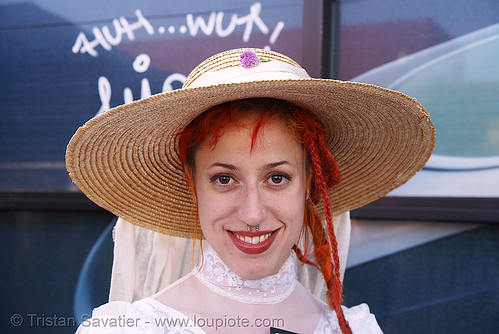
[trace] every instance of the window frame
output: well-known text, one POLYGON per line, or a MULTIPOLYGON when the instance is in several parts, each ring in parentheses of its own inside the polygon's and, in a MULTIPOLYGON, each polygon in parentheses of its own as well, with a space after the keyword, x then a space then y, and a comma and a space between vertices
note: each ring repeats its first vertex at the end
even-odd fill
MULTIPOLYGON (((411 220, 453 222, 486 223, 499 223, 499 198, 428 197, 397 197, 387 196, 351 212, 352 218, 367 219, 411 220)), ((305 0, 303 4, 303 17, 302 64, 312 77, 334 77, 337 65, 339 21, 339 0, 305 0)), ((0 189, 0 210, 66 210, 97 211, 104 210, 92 202, 80 191, 42 190, 41 191, 0 189)))

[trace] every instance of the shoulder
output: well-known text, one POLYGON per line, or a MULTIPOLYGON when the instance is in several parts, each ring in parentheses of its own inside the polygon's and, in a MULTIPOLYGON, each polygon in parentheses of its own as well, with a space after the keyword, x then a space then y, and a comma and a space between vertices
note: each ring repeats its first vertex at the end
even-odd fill
POLYGON ((368 304, 361 304, 350 308, 343 307, 344 314, 352 329, 353 333, 382 333, 382 331, 378 324, 374 314, 371 313, 368 304))
MULTIPOLYGON (((382 334, 382 331, 376 320, 375 315, 371 313, 368 304, 361 304, 350 308, 342 306, 345 317, 349 324, 354 334, 382 334)), ((329 309, 325 303, 324 308, 325 316, 322 317, 320 325, 317 329, 316 333, 335 333, 339 328, 338 320, 335 312, 329 309)))
POLYGON ((131 303, 119 301, 111 302, 103 305, 93 310, 91 318, 85 318, 78 328, 76 334, 87 334, 102 333, 106 334, 117 333, 150 333, 154 334, 165 333, 165 329, 172 330, 173 334, 177 328, 189 326, 187 317, 173 309, 164 305, 157 301, 151 298, 144 298, 144 299, 131 303))

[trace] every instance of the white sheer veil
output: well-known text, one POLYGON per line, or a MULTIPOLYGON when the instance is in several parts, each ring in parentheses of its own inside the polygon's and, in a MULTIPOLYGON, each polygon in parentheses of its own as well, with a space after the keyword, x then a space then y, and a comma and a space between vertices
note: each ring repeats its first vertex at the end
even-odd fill
MULTIPOLYGON (((131 302, 153 295, 165 288, 186 274, 190 272, 199 257, 199 243, 197 241, 193 251, 193 240, 189 239, 170 236, 139 227, 119 218, 114 228, 113 234, 114 244, 114 256, 110 289, 109 302, 117 300, 131 302)), ((351 229, 350 214, 346 213, 333 218, 338 245, 338 249, 340 260, 341 278, 343 279, 347 260, 351 229)), ((313 266, 296 264, 298 279, 315 297, 323 298, 325 290, 325 284, 321 274, 313 266)))

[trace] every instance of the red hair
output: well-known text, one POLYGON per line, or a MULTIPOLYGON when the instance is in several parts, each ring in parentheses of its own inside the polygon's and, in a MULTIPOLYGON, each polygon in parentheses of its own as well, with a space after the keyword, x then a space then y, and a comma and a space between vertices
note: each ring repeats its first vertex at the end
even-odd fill
MULTIPOLYGON (((199 116, 188 125, 183 131, 178 134, 178 144, 181 161, 184 167, 187 181, 195 198, 195 187, 192 177, 195 169, 194 155, 198 146, 207 140, 209 145, 215 146, 218 140, 223 134, 226 128, 234 126, 243 126, 237 117, 238 113, 260 111, 260 116, 253 130, 251 148, 255 143, 259 130, 267 121, 276 117, 284 123, 298 142, 304 146, 306 152, 308 173, 307 190, 307 200, 304 220, 305 254, 295 244, 293 249, 302 263, 315 266, 320 270, 325 280, 327 288, 326 297, 330 308, 336 312, 342 332, 351 334, 351 330, 341 308, 342 294, 337 240, 334 232, 330 201, 328 195, 328 190, 339 183, 340 176, 339 169, 329 149, 325 130, 321 123, 309 112, 289 102, 272 99, 248 99, 224 103, 214 107, 199 116), (322 200, 326 225, 324 226, 318 212, 314 206, 322 200), (309 260, 309 233, 312 238, 313 247, 312 252, 315 262, 309 260)), ((197 230, 197 212, 194 224, 197 230)))

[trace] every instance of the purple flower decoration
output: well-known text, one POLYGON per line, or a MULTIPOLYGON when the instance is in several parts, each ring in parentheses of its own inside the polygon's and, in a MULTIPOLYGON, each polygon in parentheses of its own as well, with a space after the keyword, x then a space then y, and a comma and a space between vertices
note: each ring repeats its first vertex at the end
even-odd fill
POLYGON ((259 65, 261 61, 254 51, 248 50, 246 50, 241 53, 240 58, 240 63, 243 68, 247 68, 247 69, 255 67, 259 65))

